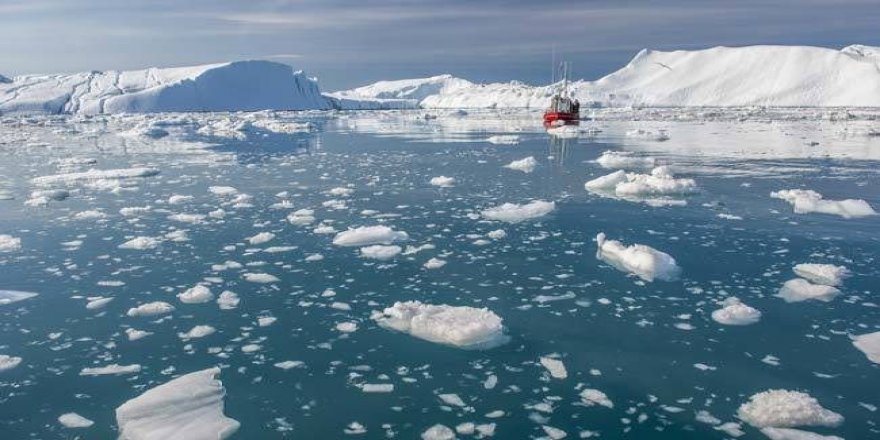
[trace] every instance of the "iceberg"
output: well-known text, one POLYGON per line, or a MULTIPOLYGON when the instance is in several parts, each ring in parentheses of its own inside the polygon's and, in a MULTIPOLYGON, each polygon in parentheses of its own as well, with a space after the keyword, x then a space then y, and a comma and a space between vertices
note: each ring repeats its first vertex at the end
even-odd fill
POLYGON ((880 364, 880 331, 876 332, 854 336, 852 342, 855 347, 864 353, 871 362, 878 364, 880 364))
POLYGON ((116 410, 116 418, 121 440, 223 440, 235 433, 240 426, 239 422, 223 415, 225 390, 220 381, 215 378, 221 373, 219 368, 214 367, 184 375, 151 389, 119 406, 116 410))
POLYGON ((652 282, 656 279, 664 281, 672 281, 678 278, 681 270, 672 256, 645 245, 637 244, 626 246, 618 240, 607 240, 605 233, 599 233, 596 238, 597 244, 597 250, 596 257, 622 271, 631 273, 646 281, 652 282))
POLYGON ((489 349, 505 344, 510 339, 504 333, 502 318, 486 308, 481 309, 464 306, 436 305, 424 304, 418 301, 408 301, 406 302, 397 302, 391 307, 386 308, 381 312, 375 312, 372 317, 381 327, 409 334, 415 337, 432 342, 464 349, 489 349))
POLYGON ((771 192, 770 197, 783 200, 791 204, 795 213, 800 214, 817 213, 837 215, 847 219, 877 215, 877 213, 866 201, 859 199, 831 200, 824 199, 823 195, 813 190, 790 189, 771 192))
POLYGON ((365 246, 379 244, 389 244, 396 241, 407 240, 409 237, 406 232, 399 231, 395 231, 390 227, 381 225, 354 228, 338 233, 331 242, 335 245, 348 247, 359 246, 365 246))
POLYGON ((829 302, 841 294, 840 290, 832 286, 817 284, 813 284, 806 280, 801 278, 795 278, 785 282, 778 292, 776 296, 781 298, 790 303, 795 302, 800 302, 808 300, 817 300, 825 302, 829 302))
POLYGON ((481 214, 485 219, 492 220, 501 221, 509 223, 517 223, 545 216, 555 210, 555 202, 549 202, 541 200, 535 200, 525 204, 505 203, 501 205, 483 210, 481 214))
POLYGON ((18 291, 12 290, 0 290, 0 305, 6 305, 38 296, 38 294, 33 292, 18 291))
POLYGON ((844 416, 822 407, 818 400, 806 393, 779 389, 771 389, 751 396, 748 402, 740 406, 737 413, 738 417, 753 426, 759 428, 771 427, 776 428, 791 428, 801 426, 816 426, 835 427, 844 422, 844 416))
POLYGON ((805 263, 796 265, 793 269, 795 274, 813 283, 829 286, 839 286, 843 284, 843 280, 847 278, 851 275, 847 267, 828 264, 815 264, 805 263))

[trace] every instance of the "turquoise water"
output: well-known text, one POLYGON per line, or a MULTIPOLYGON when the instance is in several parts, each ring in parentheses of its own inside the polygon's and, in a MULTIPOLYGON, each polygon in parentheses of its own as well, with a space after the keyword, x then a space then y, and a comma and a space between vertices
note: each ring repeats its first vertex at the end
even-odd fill
MULTIPOLYGON (((641 125, 669 129, 670 140, 662 143, 623 135, 633 122, 592 122, 601 131, 566 140, 550 137, 523 115, 483 118, 448 115, 435 122, 405 113, 291 116, 314 123, 310 134, 250 134, 245 140, 196 136, 132 142, 113 140, 112 124, 87 137, 83 128, 59 134, 58 126, 20 128, 7 125, 0 174, 15 200, 0 201, 0 232, 22 238, 22 250, 0 254, 0 288, 38 292, 39 297, 0 307, 0 353, 23 357, 19 367, 0 373, 0 438, 114 438, 116 406, 177 375, 219 365, 226 390, 226 414, 243 424, 234 438, 342 438, 351 421, 367 428, 361 438, 416 438, 433 424, 497 423, 495 438, 539 438, 544 424, 566 431, 570 439, 592 430, 607 438, 726 438, 723 433, 693 417, 701 409, 728 423, 750 395, 771 388, 801 389, 847 419, 840 428, 813 430, 854 440, 880 435, 877 413, 866 406, 880 405, 880 369, 850 344, 849 335, 879 330, 880 228, 876 218, 848 219, 820 214, 793 214, 790 205, 768 196, 772 190, 805 187, 831 198, 859 198, 880 207, 877 138, 839 136, 839 126, 828 122, 780 122, 766 136, 767 124, 648 121, 641 125), (380 328, 369 314, 403 300, 488 308, 503 318, 511 342, 489 351, 468 351, 439 345, 380 328), (610 172, 592 162, 605 150, 630 150, 654 156, 696 181, 700 192, 686 197, 687 206, 659 207, 596 196, 584 191, 583 182, 610 172), (59 172, 51 160, 73 154, 90 156, 103 169, 147 164, 162 171, 119 193, 78 188, 69 199, 40 208, 24 207, 33 177, 59 172), (316 218, 338 229, 384 223, 409 234, 411 245, 433 244, 436 248, 382 262, 360 258, 356 249, 332 246, 332 237, 286 221, 291 209, 270 209, 284 190, 294 209, 314 208, 316 218), (674 256, 683 271, 680 281, 645 283, 596 260, 594 238, 599 231, 627 243, 644 243, 674 256), (774 296, 795 264, 809 262, 844 264, 854 273, 833 302, 787 303, 774 296), (486 207, 534 199, 555 200, 558 209, 546 217, 516 224, 482 221, 475 214, 486 207), (709 316, 727 296, 735 296, 764 313, 759 324, 741 327, 721 326, 709 316), (174 295, 208 278, 213 294, 232 289, 242 298, 237 310, 219 310, 215 303, 182 305, 174 295), (159 236, 176 228, 185 229, 190 240, 143 251, 117 249, 129 236, 159 236), (127 317, 124 312, 140 303, 163 300, 178 308, 165 319, 127 317), (249 207, 233 208, 207 190, 211 185, 229 185, 253 197, 249 207), (142 365, 142 371, 133 375, 85 377, 79 370, 113 363, 142 365), (579 406, 579 385, 604 391, 615 408, 579 406), (168 220, 171 213, 207 213, 220 207, 227 216, 193 225, 168 220), (568 369, 567 379, 551 379, 537 359, 557 354, 568 369), (83 430, 64 429, 55 419, 71 410, 96 422, 83 430), (185 342, 176 335, 198 324, 212 325, 216 334, 185 342), (531 155, 539 162, 532 174, 507 169, 502 165, 531 155), (281 280, 267 285, 243 280, 244 272, 268 272, 281 280), (188 155, 174 151, 175 144, 210 141, 213 146, 188 155), (366 394, 355 384, 394 383, 391 394, 366 394), (457 178, 454 188, 433 188, 427 181, 440 174, 457 178), (495 145, 484 141, 493 134, 518 134, 515 145, 495 145), (86 310, 87 296, 114 297, 103 310, 86 310), (119 208, 150 205, 153 210, 131 219, 118 214, 119 208), (245 239, 265 230, 277 236, 265 245, 246 245, 245 239), (446 407, 437 394, 457 393, 468 407, 446 407), (508 237, 481 245, 474 243, 495 229, 505 229, 508 237), (216 272, 210 266, 231 259, 246 267, 216 272), (304 361, 305 367, 285 371, 272 365, 285 360, 304 361), (99 209, 107 218, 78 220, 74 213, 99 209), (130 327, 154 333, 130 342, 123 331, 130 327), (421 267, 432 256, 449 262, 435 271, 421 267), (355 190, 348 198, 326 193, 340 185, 355 190), (336 323, 358 322, 357 332, 340 333, 336 323), (179 205, 166 203, 173 194, 193 196, 179 205), (270 327, 257 326, 260 315, 278 318, 270 327), (263 253, 267 246, 292 246, 287 252, 263 253), (552 413, 531 409, 541 402, 552 402, 552 413), (490 374, 499 378, 495 389, 483 387, 490 374), (350 312, 329 307, 335 301, 349 303, 350 312), (711 142, 726 143, 720 154, 711 154, 711 142), (243 354, 241 346, 256 343, 261 350, 243 354), (323 207, 331 199, 345 200, 344 207, 323 207), (779 358, 779 366, 761 362, 768 354, 779 358), (821 137, 820 147, 803 147, 813 137, 821 137), (835 145, 852 154, 834 158, 835 145), (324 260, 304 261, 318 252, 324 260), (80 247, 60 244, 81 239, 80 247), (98 285, 113 280, 125 285, 98 285)), ((744 424, 745 438, 764 438, 758 431, 744 424)))

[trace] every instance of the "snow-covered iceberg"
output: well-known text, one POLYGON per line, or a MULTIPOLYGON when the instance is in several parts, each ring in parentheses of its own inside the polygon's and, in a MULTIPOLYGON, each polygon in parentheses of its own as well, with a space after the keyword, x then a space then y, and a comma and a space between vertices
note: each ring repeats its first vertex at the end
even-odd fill
POLYGON ((120 440, 223 440, 234 434, 240 426, 239 422, 223 415, 225 390, 217 377, 221 370, 216 367, 187 374, 151 389, 125 403, 116 409, 116 418, 120 433, 120 440))
POLYGON ((406 333, 418 338, 437 343, 465 349, 490 349, 505 343, 510 339, 505 335, 501 318, 490 310, 463 306, 437 305, 424 304, 418 301, 409 301, 405 302, 397 302, 391 307, 386 308, 381 312, 375 312, 372 318, 382 327, 406 333))
POLYGON ((174 68, 153 68, 131 71, 95 71, 69 74, 29 75, 15 77, 11 83, 0 83, 0 113, 80 113, 84 114, 206 111, 251 111, 269 109, 280 110, 329 109, 337 107, 335 101, 321 94, 316 81, 284 64, 267 61, 239 61, 226 63, 174 68))
MULTIPOLYGON (((880 60, 877 48, 859 45, 850 46, 840 50, 820 47, 763 45, 740 47, 717 47, 700 50, 659 51, 643 49, 624 67, 596 81, 575 81, 569 85, 573 95, 584 104, 614 107, 641 106, 668 107, 703 106, 718 107, 751 106, 811 107, 850 106, 880 106, 880 60)), ((418 80, 388 81, 344 92, 338 92, 333 96, 355 96, 361 99, 370 98, 408 96, 424 108, 545 108, 556 86, 533 86, 518 82, 483 84, 472 84, 453 78, 434 77, 418 80), (439 83, 444 86, 431 88, 416 85, 439 83), (420 90, 407 96, 406 90, 420 90)))

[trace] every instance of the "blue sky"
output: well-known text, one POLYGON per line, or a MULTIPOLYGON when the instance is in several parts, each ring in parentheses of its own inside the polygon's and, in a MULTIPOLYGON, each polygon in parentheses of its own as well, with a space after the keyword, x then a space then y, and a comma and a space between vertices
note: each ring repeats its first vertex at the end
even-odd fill
POLYGON ((258 58, 285 62, 320 78, 323 90, 347 88, 378 80, 425 76, 447 73, 480 82, 516 80, 545 84, 550 74, 551 50, 572 62, 575 77, 595 79, 622 66, 641 48, 668 50, 704 48, 717 45, 794 44, 840 47, 855 43, 880 46, 880 0, 744 0, 710 1, 680 0, 656 1, 597 0, 593 1, 429 0, 0 0, 0 73, 7 75, 185 65, 258 58))

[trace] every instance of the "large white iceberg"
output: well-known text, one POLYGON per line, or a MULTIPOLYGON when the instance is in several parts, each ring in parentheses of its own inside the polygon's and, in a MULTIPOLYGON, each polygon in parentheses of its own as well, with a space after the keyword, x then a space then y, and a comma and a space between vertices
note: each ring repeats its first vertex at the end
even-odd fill
POLYGON ((631 273, 648 282, 656 280, 671 281, 677 279, 681 270, 672 256, 643 244, 625 245, 619 241, 613 240, 607 240, 605 233, 599 233, 596 238, 597 244, 597 250, 596 257, 622 271, 631 273))
POLYGON ((116 409, 116 418, 120 434, 120 440, 220 440, 228 438, 239 429, 239 422, 223 415, 225 390, 217 377, 221 370, 216 367, 187 374, 151 389, 125 403, 116 409))
POLYGON ((409 301, 405 302, 397 302, 392 306, 374 314, 372 318, 382 327, 406 333, 418 338, 433 342, 465 349, 489 349, 506 343, 509 338, 505 335, 501 318, 490 310, 463 306, 437 305, 424 304, 418 301, 409 301))

